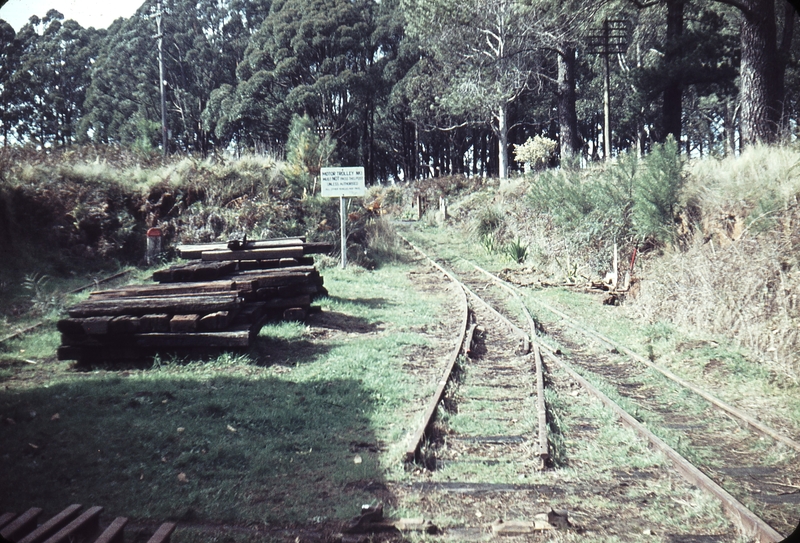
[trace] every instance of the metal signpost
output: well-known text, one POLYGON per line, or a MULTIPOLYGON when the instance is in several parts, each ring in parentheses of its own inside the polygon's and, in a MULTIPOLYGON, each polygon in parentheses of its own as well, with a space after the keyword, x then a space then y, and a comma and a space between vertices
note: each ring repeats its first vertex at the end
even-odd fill
POLYGON ((363 196, 366 190, 365 183, 365 174, 364 167, 330 167, 321 169, 321 196, 326 197, 340 197, 340 220, 342 268, 346 268, 346 205, 345 198, 363 196))

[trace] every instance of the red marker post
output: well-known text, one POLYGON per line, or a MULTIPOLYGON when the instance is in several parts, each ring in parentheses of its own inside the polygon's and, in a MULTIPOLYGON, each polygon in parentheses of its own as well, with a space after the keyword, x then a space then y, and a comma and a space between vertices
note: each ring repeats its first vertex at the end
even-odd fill
POLYGON ((151 265, 155 263, 162 250, 162 230, 156 227, 148 229, 147 234, 146 257, 146 261, 147 265, 151 265))

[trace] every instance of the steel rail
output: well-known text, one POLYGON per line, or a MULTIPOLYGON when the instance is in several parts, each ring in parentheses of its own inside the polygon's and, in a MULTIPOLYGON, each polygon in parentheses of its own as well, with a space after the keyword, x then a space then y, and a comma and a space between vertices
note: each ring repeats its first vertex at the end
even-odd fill
MULTIPOLYGON (((565 320, 574 328, 585 334, 605 343, 626 354, 637 361, 660 373, 671 380, 690 390, 715 406, 731 415, 759 432, 800 452, 800 443, 757 420, 743 411, 723 401, 661 366, 654 363, 616 341, 588 328, 565 313, 537 299, 536 303, 565 320)), ((495 280, 511 289, 518 290, 515 286, 511 285, 475 264, 470 263, 477 269, 495 280)))
POLYGON ((93 282, 74 289, 67 292, 69 294, 75 294, 83 291, 98 285, 129 274, 133 271, 129 268, 128 270, 124 270, 102 279, 93 282))
MULTIPOLYGON (((720 500, 728 517, 738 525, 745 535, 757 538, 760 542, 771 543, 783 541, 784 537, 710 478, 613 401, 558 357, 552 348, 542 345, 551 360, 564 369, 567 373, 616 414, 621 420, 668 457, 686 480, 711 493, 720 500)), ((597 333, 580 328, 584 331, 638 359, 640 357, 628 349, 597 333)), ((471 263, 476 268, 509 290, 517 291, 520 296, 518 289, 475 264, 471 263)), ((542 306, 576 325, 570 317, 542 302, 542 306)), ((642 360, 649 366, 660 369, 648 361, 642 360)), ((678 378, 677 382, 683 381, 678 378)))
POLYGON ((643 438, 648 440, 656 450, 660 451, 670 459, 674 466, 684 477, 687 481, 712 494, 720 500, 727 515, 742 531, 748 537, 753 537, 763 543, 775 543, 783 541, 784 537, 681 455, 613 401, 607 396, 574 370, 564 361, 558 358, 550 348, 543 345, 550 359, 569 374, 574 379, 612 411, 627 425, 643 438))
MULTIPOLYGON (((123 276, 129 274, 132 270, 128 269, 105 278, 69 291, 67 291, 67 294, 75 294, 81 292, 94 286, 123 276)), ((46 323, 46 321, 40 321, 23 329, 8 335, 0 339, 0 345, 11 340, 24 335, 40 327, 46 323)))
POLYGON ((546 420, 546 406, 544 396, 544 379, 541 354, 538 343, 532 340, 536 335, 536 324, 525 303, 520 294, 504 282, 498 278, 473 263, 470 263, 477 269, 487 275, 497 284, 509 292, 520 304, 529 326, 531 341, 533 345, 536 369, 537 389, 537 402, 539 437, 539 456, 544 460, 549 457, 548 434, 546 420))
POLYGON ((430 399, 423 417, 423 421, 412 435, 406 448, 405 461, 409 463, 414 462, 422 445, 426 433, 432 422, 447 385, 450 380, 455 365, 461 352, 467 350, 471 341, 471 337, 474 327, 469 327, 469 306, 466 292, 463 285, 446 270, 437 264, 418 248, 401 235, 402 239, 417 252, 432 263, 435 267, 441 271, 455 284, 460 287, 459 290, 462 294, 461 301, 461 310, 462 316, 459 330, 463 330, 455 345, 448 356, 445 369, 434 394, 430 399))
MULTIPOLYGON (((742 531, 746 536, 755 538, 762 543, 776 543, 784 540, 784 537, 710 478, 613 401, 576 372, 564 361, 559 359, 551 348, 541 345, 547 352, 549 358, 616 414, 622 421, 669 458, 675 467, 687 481, 710 493, 720 500, 727 515, 742 531)), ((493 278, 501 284, 506 283, 473 263, 475 268, 493 278)), ((527 317, 533 320, 523 302, 523 307, 527 317)), ((538 346, 538 342, 533 344, 538 346)))
POLYGON ((522 338, 522 351, 527 355, 533 346, 534 368, 536 373, 538 440, 537 454, 544 463, 549 457, 549 442, 546 418, 546 406, 544 394, 544 381, 542 360, 538 345, 532 342, 530 338, 535 334, 535 322, 521 299, 516 293, 512 292, 519 300, 530 326, 531 336, 512 322, 461 281, 458 277, 441 266, 421 250, 415 246, 400 234, 400 237, 420 254, 432 263, 438 269, 444 273, 477 301, 494 315, 513 332, 522 338))

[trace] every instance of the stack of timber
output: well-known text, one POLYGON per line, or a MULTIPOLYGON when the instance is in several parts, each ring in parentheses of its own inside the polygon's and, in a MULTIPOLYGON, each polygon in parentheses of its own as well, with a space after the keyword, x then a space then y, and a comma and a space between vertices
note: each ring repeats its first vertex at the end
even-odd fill
POLYGON ((314 266, 311 254, 331 252, 331 244, 307 243, 302 237, 276 240, 238 241, 221 244, 186 245, 177 247, 179 256, 193 260, 153 273, 154 284, 129 286, 91 293, 87 300, 68 309, 69 318, 60 320, 57 325, 63 339, 57 355, 62 360, 88 360, 102 358, 136 358, 163 350, 172 351, 247 348, 268 320, 304 320, 313 309, 311 305, 315 298, 327 295, 322 278, 314 266))

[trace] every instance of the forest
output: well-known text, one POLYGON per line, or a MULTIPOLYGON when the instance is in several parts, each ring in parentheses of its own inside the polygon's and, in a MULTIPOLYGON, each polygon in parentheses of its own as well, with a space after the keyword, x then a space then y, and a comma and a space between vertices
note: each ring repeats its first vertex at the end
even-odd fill
POLYGON ((549 163, 600 161, 631 149, 642 155, 671 135, 689 157, 732 155, 751 144, 791 141, 796 137, 800 94, 800 44, 794 30, 796 11, 786 0, 299 0, 146 0, 134 16, 117 20, 107 29, 83 28, 54 10, 32 19, 18 32, 0 19, 0 134, 2 145, 49 149, 81 144, 119 146, 156 156, 160 153, 204 157, 217 153, 285 153, 292 120, 302 116, 328 144, 330 165, 364 165, 370 183, 458 174, 506 177, 523 166, 514 160, 514 148, 537 135, 559 143, 549 163))

